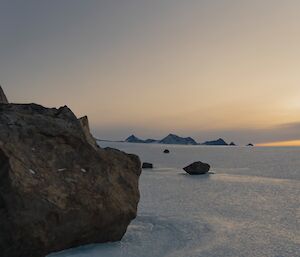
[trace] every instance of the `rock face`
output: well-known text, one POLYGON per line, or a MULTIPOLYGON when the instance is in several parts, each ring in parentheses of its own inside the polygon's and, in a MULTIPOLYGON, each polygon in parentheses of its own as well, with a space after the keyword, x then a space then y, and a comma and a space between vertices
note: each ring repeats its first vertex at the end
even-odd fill
POLYGON ((96 140, 92 135, 90 132, 90 130, 88 118, 89 117, 85 116, 83 117, 82 117, 78 119, 80 123, 84 133, 87 140, 90 144, 91 145, 95 148, 99 148, 98 147, 96 140))
POLYGON ((1 256, 10 257, 43 257, 49 253, 86 244, 121 240, 131 220, 135 218, 139 199, 138 181, 141 171, 141 164, 137 156, 129 155, 117 150, 95 148, 88 139, 85 130, 72 112, 66 106, 59 109, 50 109, 34 104, 25 105, 9 104, 0 104, 0 250, 1 256))
POLYGON ((9 103, 5 94, 4 93, 3 89, 2 88, 0 84, 0 104, 8 104, 9 103))
POLYGON ((193 138, 189 137, 185 138, 181 137, 178 136, 173 134, 170 134, 164 138, 163 139, 159 141, 159 143, 164 144, 172 144, 189 145, 197 145, 197 143, 193 138))
POLYGON ((184 168, 183 168, 188 174, 193 175, 197 175, 206 174, 210 169, 210 165, 205 163, 203 163, 200 161, 196 162, 195 162, 184 168))
POLYGON ((142 164, 142 168, 145 169, 153 169, 153 165, 154 164, 145 162, 142 164))

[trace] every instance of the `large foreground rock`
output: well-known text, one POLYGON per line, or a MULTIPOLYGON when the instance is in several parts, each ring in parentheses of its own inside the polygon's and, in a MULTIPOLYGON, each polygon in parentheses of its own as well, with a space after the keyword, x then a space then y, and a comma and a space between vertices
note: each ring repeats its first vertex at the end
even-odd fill
POLYGON ((195 162, 184 168, 183 168, 188 174, 193 175, 199 175, 206 174, 210 169, 210 165, 206 163, 204 163, 200 161, 196 162, 195 162))
POLYGON ((0 104, 0 255, 4 257, 44 257, 48 253, 85 244, 121 240, 131 220, 135 218, 139 199, 138 180, 141 170, 141 164, 137 156, 131 155, 112 149, 98 149, 87 139, 86 132, 72 112, 66 106, 59 109, 49 109, 33 104, 28 105, 0 104))

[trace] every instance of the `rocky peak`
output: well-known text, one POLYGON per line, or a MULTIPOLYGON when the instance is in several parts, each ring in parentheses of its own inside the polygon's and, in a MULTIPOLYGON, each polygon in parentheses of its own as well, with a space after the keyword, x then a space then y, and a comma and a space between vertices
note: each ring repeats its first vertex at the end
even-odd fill
POLYGON ((224 146, 229 145, 221 138, 219 138, 219 139, 211 141, 207 141, 202 144, 204 145, 220 145, 224 146))
POLYGON ((183 137, 178 136, 174 134, 169 134, 169 135, 162 139, 159 143, 168 144, 175 144, 192 145, 197 145, 196 141, 190 137, 185 138, 183 137))
POLYGON ((144 143, 144 140, 142 140, 134 135, 132 135, 128 137, 125 141, 125 142, 134 143, 144 143))

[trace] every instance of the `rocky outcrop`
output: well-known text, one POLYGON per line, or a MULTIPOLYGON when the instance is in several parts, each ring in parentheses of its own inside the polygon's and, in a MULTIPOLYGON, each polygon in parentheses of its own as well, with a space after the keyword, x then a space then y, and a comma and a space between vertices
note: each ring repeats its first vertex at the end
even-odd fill
POLYGON ((249 146, 251 147, 254 146, 252 143, 250 143, 246 145, 249 146))
POLYGON ((142 168, 145 169, 153 169, 153 164, 151 163, 145 162, 142 164, 142 168))
POLYGON ((136 217, 137 207, 139 199, 138 180, 141 170, 141 164, 137 156, 129 155, 117 150, 95 148, 88 138, 86 125, 82 126, 75 116, 67 107, 49 109, 35 104, 24 105, 8 104, 0 104, 0 250, 1 256, 10 257, 43 257, 49 253, 86 244, 121 240, 130 221, 136 217))
POLYGON ((228 145, 231 146, 235 146, 237 145, 233 142, 232 142, 228 145))
POLYGON ((3 89, 2 88, 0 84, 0 104, 8 104, 9 103, 5 94, 4 93, 3 89))
POLYGON ((210 169, 210 165, 206 163, 202 163, 201 161, 197 161, 199 162, 195 162, 184 168, 183 168, 188 174, 193 175, 197 175, 206 174, 210 169))

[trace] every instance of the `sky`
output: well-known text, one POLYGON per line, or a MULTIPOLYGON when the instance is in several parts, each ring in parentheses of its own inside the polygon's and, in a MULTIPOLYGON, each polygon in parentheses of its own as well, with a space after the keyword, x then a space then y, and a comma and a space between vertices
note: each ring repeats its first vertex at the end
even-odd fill
POLYGON ((88 115, 93 133, 97 138, 119 140, 133 133, 142 138, 161 138, 170 133, 193 137, 200 142, 221 137, 228 141, 244 144, 251 142, 256 144, 292 141, 293 146, 300 138, 300 1, 292 0, 123 0, 0 0, 0 83, 11 102, 26 103, 34 102, 49 107, 69 106, 77 116, 88 115))

